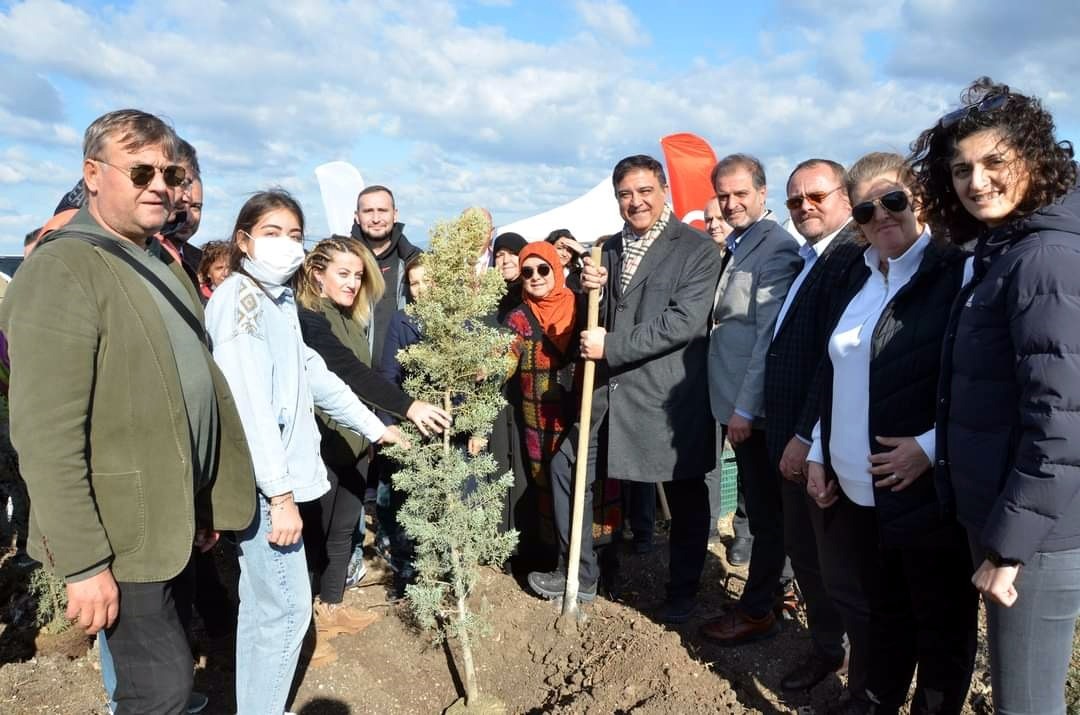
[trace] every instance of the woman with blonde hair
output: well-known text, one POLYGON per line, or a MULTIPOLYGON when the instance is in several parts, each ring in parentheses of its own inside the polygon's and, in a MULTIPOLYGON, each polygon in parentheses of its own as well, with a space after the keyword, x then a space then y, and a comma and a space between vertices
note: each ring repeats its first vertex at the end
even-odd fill
POLYGON ((849 168, 847 186, 853 218, 867 242, 862 261, 856 261, 838 286, 830 313, 831 329, 821 370, 823 393, 808 460, 807 491, 820 508, 827 509, 822 558, 832 572, 846 568, 864 590, 870 613, 848 610, 860 627, 852 630, 852 657, 866 662, 867 693, 853 693, 853 712, 897 713, 904 704, 917 669, 916 689, 909 708, 912 713, 960 714, 968 691, 975 653, 977 600, 967 576, 970 560, 963 528, 939 508, 934 482, 936 395, 948 310, 964 281, 966 253, 932 236, 920 218, 918 184, 902 156, 871 152, 849 168))
MULTIPOLYGON (((416 401, 371 368, 372 325, 373 307, 384 292, 384 282, 373 254, 355 238, 333 236, 318 242, 307 254, 297 280, 300 327, 304 341, 323 358, 331 372, 337 375, 366 403, 384 412, 413 421, 422 433, 439 432, 450 423, 445 412, 429 403, 416 401)), ((368 614, 360 613, 342 605, 355 532, 363 517, 363 501, 370 455, 369 441, 316 410, 321 436, 321 454, 330 474, 331 488, 319 501, 308 503, 303 511, 309 566, 316 576, 318 598, 314 608, 317 628, 328 636, 360 630, 374 619, 368 614)))

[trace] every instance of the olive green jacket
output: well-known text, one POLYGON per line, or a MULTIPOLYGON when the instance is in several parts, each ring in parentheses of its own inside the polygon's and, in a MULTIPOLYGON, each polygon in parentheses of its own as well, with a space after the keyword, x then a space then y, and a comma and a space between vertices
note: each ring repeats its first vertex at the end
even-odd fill
MULTIPOLYGON (((357 461, 366 454, 370 444, 366 438, 339 424, 320 409, 316 408, 316 415, 322 437, 320 449, 324 462, 335 471, 356 465, 357 461)), ((320 311, 327 320, 335 337, 355 354, 358 359, 370 367, 371 359, 366 329, 344 314, 329 299, 323 298, 320 303, 320 311)))
MULTIPOLYGON (((83 211, 67 228, 59 230, 31 254, 11 283, 0 310, 0 328, 7 334, 11 364, 10 404, 12 435, 31 500, 30 554, 64 577, 83 575, 108 565, 119 582, 165 581, 178 574, 189 560, 196 526, 238 531, 250 525, 255 509, 255 479, 242 427, 226 381, 205 349, 213 378, 220 418, 219 461, 211 484, 193 495, 192 447, 182 390, 167 331, 156 302, 142 278, 121 259, 85 241, 65 236, 77 229, 117 241, 83 211)), ((174 263, 171 267, 191 291, 196 316, 202 321, 202 307, 186 277, 174 263)))

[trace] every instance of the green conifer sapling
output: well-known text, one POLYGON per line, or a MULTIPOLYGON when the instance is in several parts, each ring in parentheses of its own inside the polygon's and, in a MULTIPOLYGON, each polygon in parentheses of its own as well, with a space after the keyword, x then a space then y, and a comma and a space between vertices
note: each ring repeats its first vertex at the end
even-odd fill
POLYGON ((517 541, 517 532, 499 533, 504 501, 513 481, 512 474, 496 476, 497 465, 491 455, 469 456, 462 444, 470 435, 487 435, 504 402, 499 388, 506 376, 511 335, 489 323, 506 286, 498 271, 475 272, 475 261, 490 233, 490 223, 479 210, 468 210, 458 220, 437 224, 431 232, 431 250, 423 258, 427 284, 426 292, 405 310, 418 322, 422 340, 398 354, 407 377, 404 388, 411 395, 443 406, 455 420, 440 440, 424 441, 411 425, 403 425, 414 446, 408 450, 393 448, 387 452, 403 466, 394 474, 394 487, 408 494, 397 518, 415 543, 417 582, 405 590, 419 622, 442 637, 456 638, 460 644, 465 679, 467 708, 476 704, 478 689, 471 639, 483 635, 488 627, 481 616, 470 609, 469 599, 482 564, 501 564, 509 557, 517 541))

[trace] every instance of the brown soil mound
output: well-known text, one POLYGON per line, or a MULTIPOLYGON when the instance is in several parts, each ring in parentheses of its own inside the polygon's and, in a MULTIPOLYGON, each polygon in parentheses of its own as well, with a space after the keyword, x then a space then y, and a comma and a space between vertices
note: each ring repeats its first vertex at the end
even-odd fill
MULTIPOLYGON (((722 543, 711 545, 697 612, 690 622, 673 630, 655 622, 651 616, 662 601, 668 554, 661 538, 650 555, 620 555, 624 584, 621 603, 601 598, 583 609, 587 617, 576 633, 564 635, 556 628, 558 608, 526 593, 514 578, 489 569, 483 572, 474 600, 493 627, 490 636, 478 644, 475 654, 481 691, 505 704, 508 713, 659 713, 826 712, 837 705, 843 687, 839 677, 831 677, 809 693, 783 693, 779 679, 810 651, 809 637, 802 620, 786 621, 778 637, 741 648, 719 648, 700 639, 697 628, 740 591, 746 571, 725 566, 722 543)), ((380 612, 384 616, 359 634, 332 639, 338 660, 321 668, 310 668, 302 658, 292 711, 306 715, 441 713, 462 696, 456 643, 436 643, 429 634, 414 629, 404 604, 389 604, 377 567, 361 588, 347 593, 347 604, 380 612)), ((0 634, 0 713, 106 713, 96 652, 78 656, 87 641, 76 634, 33 642, 34 630, 7 623, 0 634)), ((199 637, 195 688, 211 695, 207 715, 234 712, 232 643, 199 637)), ((980 658, 967 712, 991 713, 984 656, 980 658)), ((10 590, 8 605, 0 604, 4 618, 19 595, 10 590)), ((7 572, 0 564, 0 582, 7 572)))

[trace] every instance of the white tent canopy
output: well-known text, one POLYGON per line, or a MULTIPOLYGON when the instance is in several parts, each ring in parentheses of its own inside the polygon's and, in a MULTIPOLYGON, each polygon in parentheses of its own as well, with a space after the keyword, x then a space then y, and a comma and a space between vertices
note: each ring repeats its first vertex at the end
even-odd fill
POLYGON ((599 184, 582 196, 565 204, 536 215, 497 228, 497 234, 516 232, 529 241, 543 240, 554 229, 566 228, 582 243, 589 244, 599 238, 621 230, 623 224, 613 190, 610 175, 599 184))

